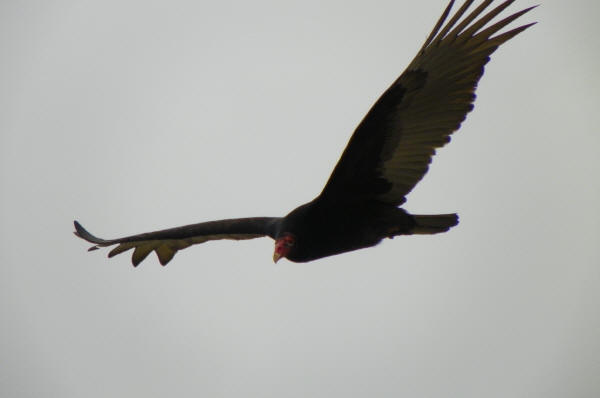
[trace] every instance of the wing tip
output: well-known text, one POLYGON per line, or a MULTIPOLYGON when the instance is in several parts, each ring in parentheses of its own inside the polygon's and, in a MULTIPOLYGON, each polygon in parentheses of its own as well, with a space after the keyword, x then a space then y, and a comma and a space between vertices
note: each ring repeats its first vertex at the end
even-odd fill
POLYGON ((77 236, 81 238, 83 238, 82 237, 80 233, 81 230, 85 231, 85 230, 77 220, 74 220, 73 222, 75 230, 73 233, 77 236))
POLYGON ((77 220, 74 220, 74 226, 75 228, 74 235, 91 243, 97 244, 89 250, 94 250, 98 249, 98 245, 104 244, 108 243, 108 241, 97 237, 92 234, 85 229, 77 220))
MULTIPOLYGON (((74 235, 86 241, 95 244, 87 250, 90 251, 94 251, 100 249, 101 247, 108 246, 112 244, 119 243, 118 241, 111 241, 99 238, 95 236, 88 231, 75 219, 73 223, 75 230, 74 235)), ((156 250, 160 264, 164 267, 172 260, 176 251, 165 246, 160 250, 156 250)), ((136 247, 130 243, 122 243, 111 250, 107 255, 108 259, 136 247)), ((147 256, 152 250, 151 250, 141 255, 140 252, 135 251, 130 261, 135 269, 147 256)))

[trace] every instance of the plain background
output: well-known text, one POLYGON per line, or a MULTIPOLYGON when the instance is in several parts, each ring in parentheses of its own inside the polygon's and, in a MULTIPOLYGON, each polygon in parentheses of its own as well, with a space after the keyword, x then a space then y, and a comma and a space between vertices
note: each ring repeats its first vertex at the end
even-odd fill
MULTIPOLYGON (((598 1, 546 1, 518 22, 541 22, 496 51, 480 83, 475 109, 448 146, 439 152, 427 177, 410 196, 406 208, 415 213, 460 213, 461 224, 445 235, 398 238, 375 247, 306 264, 272 263, 272 240, 209 243, 179 252, 166 269, 152 256, 134 270, 127 254, 108 260, 105 250, 87 254, 88 244, 72 236, 72 219, 77 219, 93 233, 106 238, 214 219, 247 216, 280 216, 319 193, 355 126, 382 92, 409 63, 445 7, 445 0, 417 1, 105 1, 24 1, 2 1, 0 14, 0 395, 4 397, 505 397, 600 397, 600 200, 598 114, 600 83, 598 1)), ((504 15, 533 4, 518 0, 504 15)))

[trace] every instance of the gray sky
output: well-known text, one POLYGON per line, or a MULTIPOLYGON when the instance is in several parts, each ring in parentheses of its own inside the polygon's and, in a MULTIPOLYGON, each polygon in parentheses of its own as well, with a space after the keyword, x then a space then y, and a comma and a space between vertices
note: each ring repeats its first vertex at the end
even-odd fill
MULTIPOLYGON (((184 250, 164 269, 153 255, 135 270, 127 254, 108 260, 105 252, 86 253, 88 245, 72 235, 72 219, 78 219, 92 232, 107 238, 214 219, 244 216, 280 216, 318 194, 357 123, 382 92, 408 65, 445 6, 447 1, 354 1, 219 2, 95 1, 13 1, 0 4, 0 325, 0 395, 8 397, 190 397, 600 397, 600 244, 599 119, 598 1, 547 1, 519 21, 540 23, 495 52, 480 85, 475 108, 449 146, 439 152, 427 177, 410 196, 406 208, 416 213, 459 212, 462 222, 448 234, 398 238, 375 247, 306 264, 272 263, 273 241, 214 242, 184 250)), ((519 0, 508 11, 529 7, 531 1, 519 0)))

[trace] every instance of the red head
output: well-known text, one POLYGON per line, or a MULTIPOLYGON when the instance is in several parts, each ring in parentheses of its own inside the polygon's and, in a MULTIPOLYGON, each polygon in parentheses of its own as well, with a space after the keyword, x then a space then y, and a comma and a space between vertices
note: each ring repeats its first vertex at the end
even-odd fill
POLYGON ((277 238, 275 244, 275 248, 273 256, 273 261, 276 263, 281 257, 286 258, 292 248, 295 244, 296 238, 291 234, 287 233, 277 238))

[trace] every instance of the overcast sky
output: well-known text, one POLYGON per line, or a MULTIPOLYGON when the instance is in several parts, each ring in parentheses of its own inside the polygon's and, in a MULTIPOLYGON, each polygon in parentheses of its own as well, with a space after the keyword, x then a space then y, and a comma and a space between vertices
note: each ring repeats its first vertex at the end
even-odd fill
MULTIPOLYGON (((428 175, 410 196, 405 208, 416 213, 459 213, 462 222, 447 234, 396 238, 373 248, 302 264, 272 260, 273 241, 213 242, 181 251, 165 269, 153 255, 134 270, 128 254, 106 259, 107 250, 87 253, 88 244, 72 235, 74 218, 98 236, 109 238, 208 220, 244 216, 281 216, 318 194, 357 124, 380 94, 406 68, 446 5, 446 0, 408 1, 110 1, 2 1, 0 13, 0 391, 2 397, 512 397, 600 397, 600 284, 599 37, 597 1, 547 1, 518 21, 540 23, 496 51, 479 86, 475 109, 448 146, 437 155, 428 175)), ((533 4, 517 0, 504 15, 533 4)))

